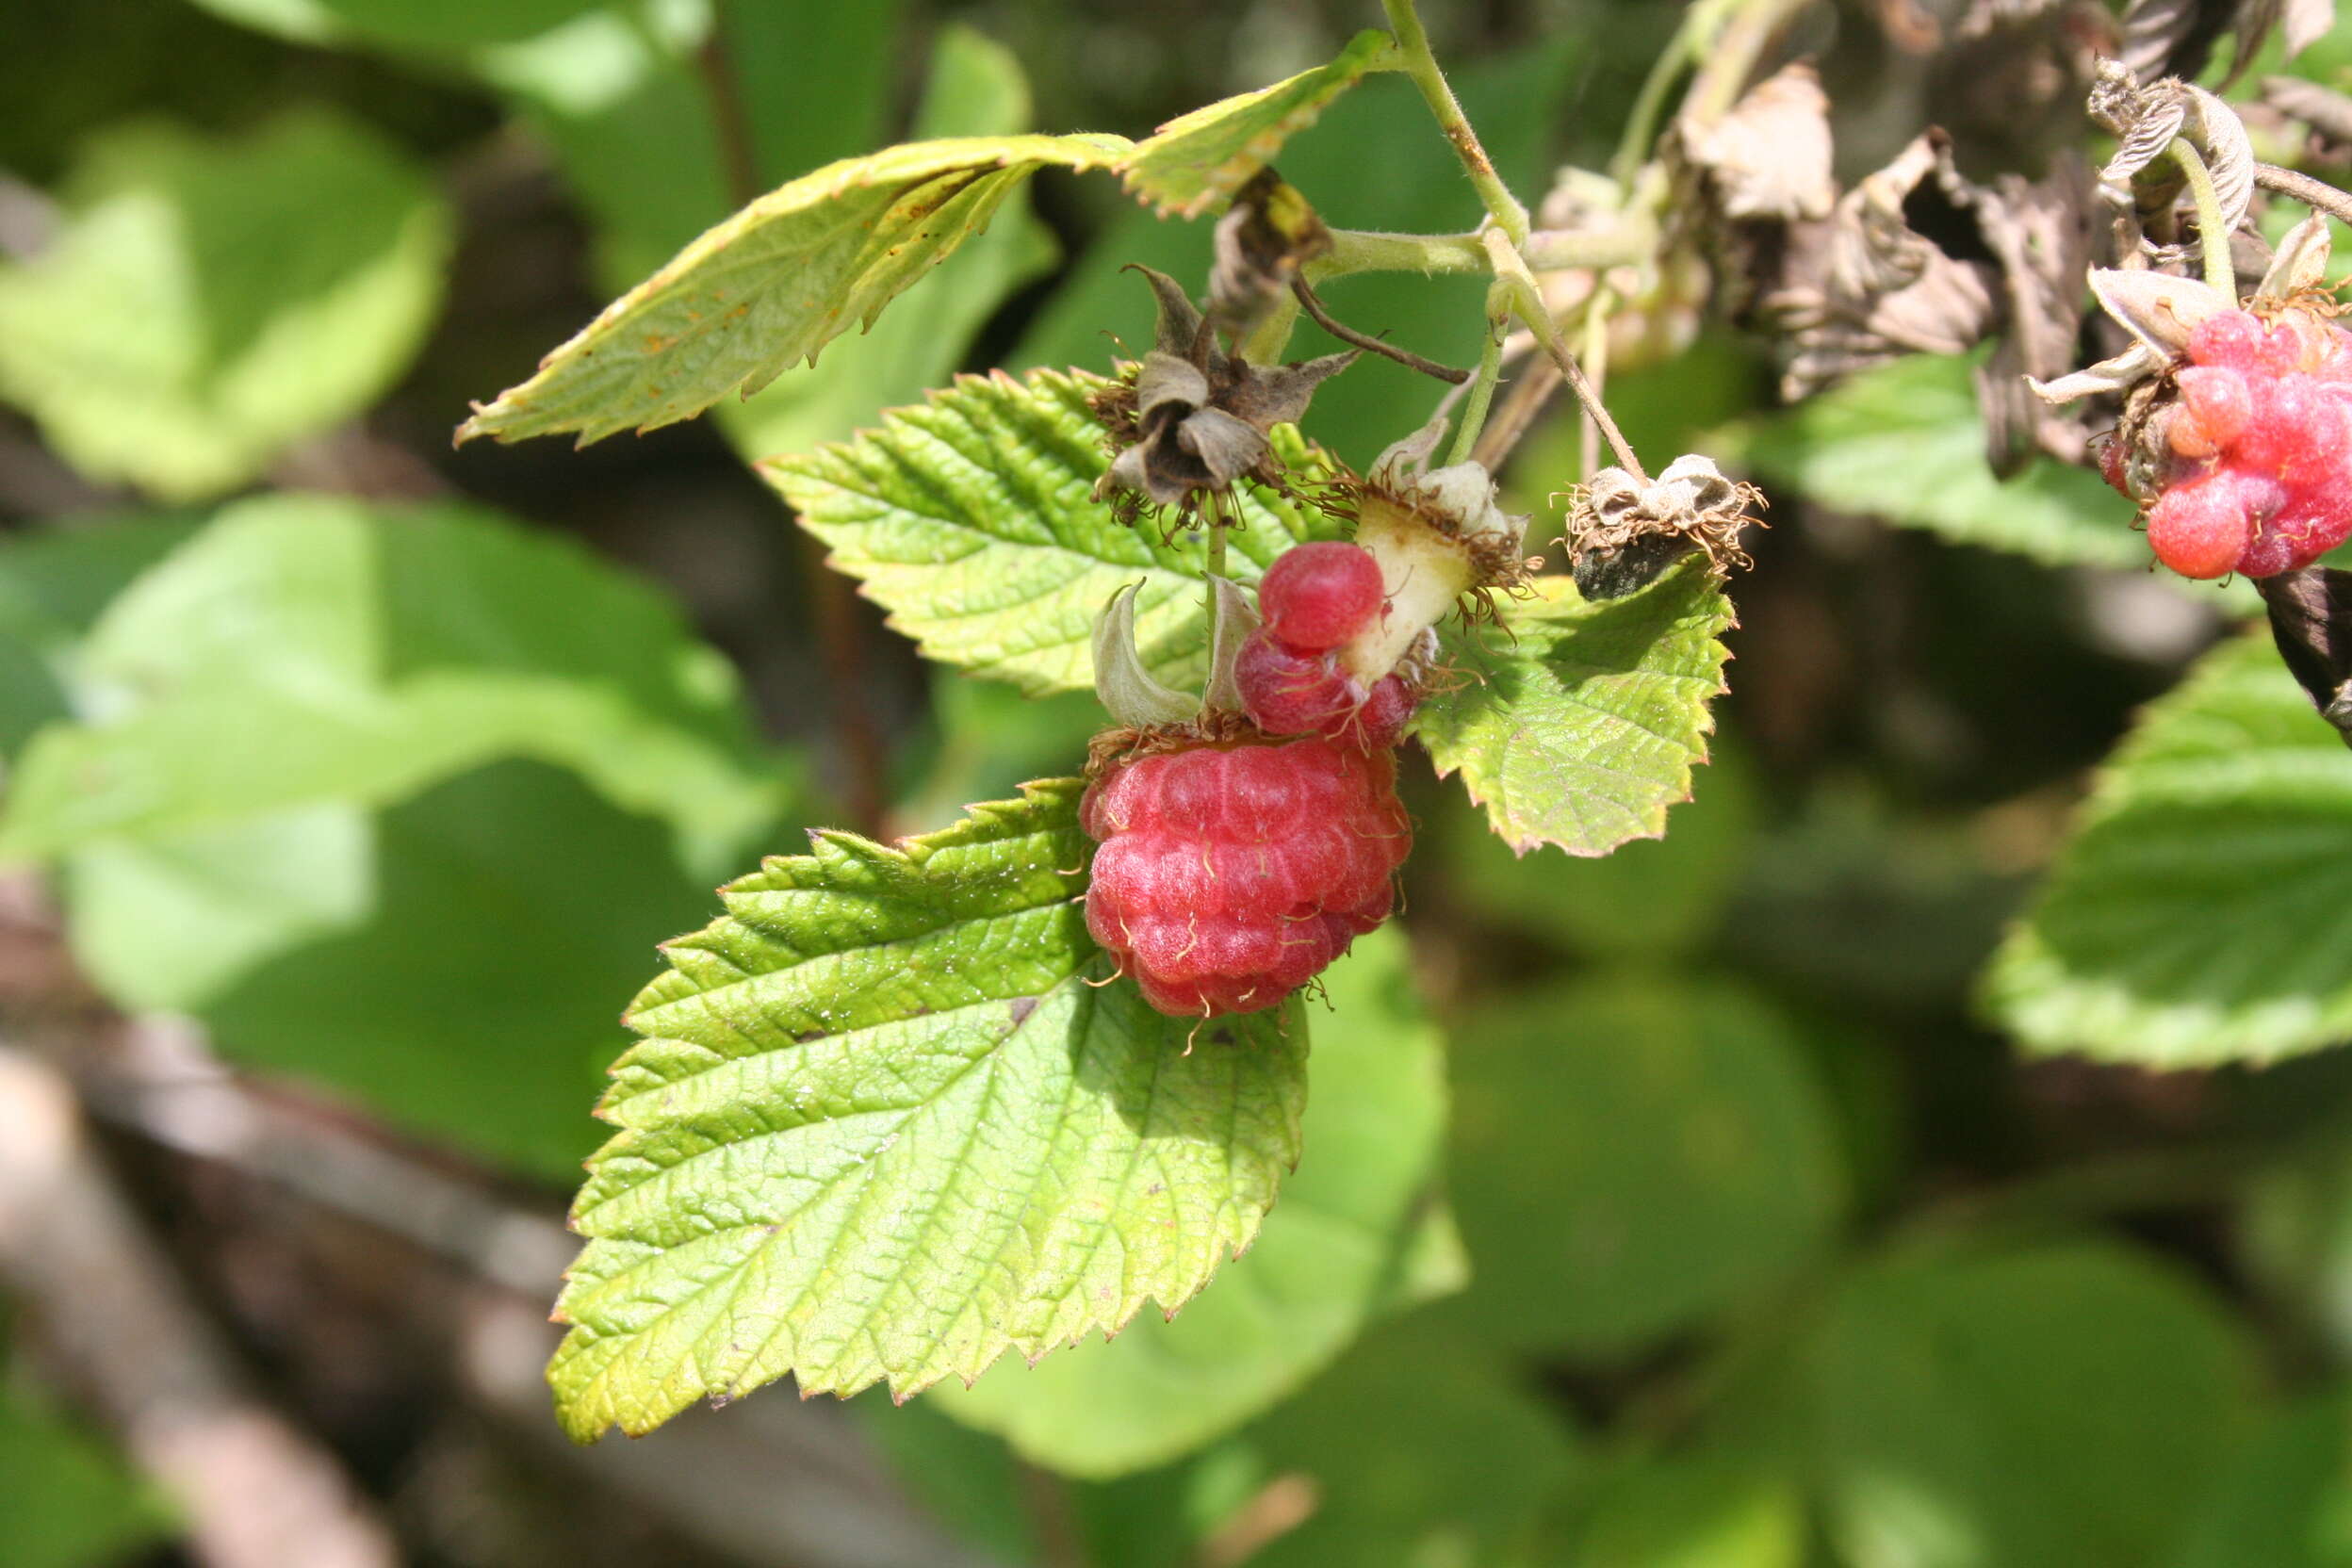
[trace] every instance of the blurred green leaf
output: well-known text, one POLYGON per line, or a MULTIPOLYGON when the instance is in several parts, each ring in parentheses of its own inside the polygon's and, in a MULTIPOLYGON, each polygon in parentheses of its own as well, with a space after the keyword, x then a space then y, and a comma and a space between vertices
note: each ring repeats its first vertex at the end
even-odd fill
POLYGON ((1762 997, 1726 982, 1663 973, 1596 980, 1525 994, 1467 1019, 1459 1030, 1452 1190, 1474 1265, 1476 1286, 1456 1309, 1488 1334, 1515 1347, 1616 1354, 1690 1326, 1814 1260, 1837 1229, 1847 1197, 1830 1106, 1786 1020, 1762 997))
POLYGON ((110 605, 81 651, 82 723, 50 727, 28 745, 0 824, 0 854, 44 858, 106 841, 186 842, 183 836, 324 802, 377 807, 495 757, 524 755, 573 767, 622 808, 658 814, 672 826, 686 863, 701 869, 734 854, 776 815, 785 787, 756 751, 730 671, 659 597, 561 542, 527 534, 484 513, 451 506, 384 511, 333 498, 283 496, 234 505, 110 605))
MULTIPOLYGON (((628 1038, 615 1020, 657 943, 705 916, 710 882, 681 871, 660 823, 617 809, 564 769, 510 760, 447 780, 358 825, 351 916, 322 929, 288 930, 208 988, 197 1011, 217 1049, 234 1061, 320 1081, 404 1129, 451 1141, 555 1184, 573 1184, 599 1132, 589 1116, 607 1065, 628 1038)), ((301 909, 306 896, 267 888, 248 906, 253 871, 224 868, 211 880, 191 878, 179 902, 128 878, 141 864, 132 856, 106 903, 91 902, 90 867, 107 862, 94 852, 72 861, 75 952, 93 972, 114 977, 137 963, 168 972, 180 946, 252 909, 301 909)), ((286 880, 310 868, 277 843, 256 848, 256 863, 286 880)))
POLYGON ((2011 551, 2047 564, 2139 567, 2150 560, 2144 541, 2132 528, 2133 507, 2093 472, 2042 457, 2015 480, 2000 482, 1989 469, 1968 360, 1954 356, 1913 355, 1868 371, 1773 416, 1719 433, 1708 448, 1824 506, 1936 532, 1955 542, 2011 551))
POLYGON ((899 68, 899 3, 890 0, 841 6, 812 0, 774 0, 725 7, 712 53, 712 8, 642 7, 630 2, 607 6, 537 38, 469 51, 468 66, 510 94, 556 155, 564 174, 594 219, 599 277, 615 291, 645 276, 734 208, 712 99, 712 72, 727 72, 745 118, 758 178, 770 185, 872 149, 884 136, 885 114, 899 68))
POLYGON ((1447 810, 1442 837, 1452 884, 1462 901, 1485 919, 1596 955, 1661 962, 1703 945, 1718 927, 1748 865, 1756 836, 1754 783, 1739 753, 1718 745, 1705 772, 1694 776, 1691 801, 1673 814, 1673 831, 1658 840, 1628 841, 1606 857, 1562 860, 1539 853, 1515 857, 1475 809, 1447 810))
POLYGON ((1305 1392, 1250 1430, 1267 1475, 1287 1479, 1314 1507, 1304 1522, 1247 1560, 1255 1568, 1369 1568, 1396 1564, 1425 1568, 1506 1560, 1511 1547, 1530 1532, 1540 1506, 1583 1463, 1575 1433, 1557 1411, 1479 1348, 1415 1317, 1377 1330, 1305 1392))
POLYGON ((1710 699, 1723 689, 1722 634, 1737 623, 1719 583, 1695 558, 1635 596, 1588 604, 1564 577, 1538 578, 1528 597, 1503 599, 1503 627, 1486 635, 1454 630, 1448 650, 1469 679, 1455 691, 1433 694, 1418 711, 1413 731, 1443 776, 1459 771, 1473 801, 1484 807, 1495 833, 1516 849, 1553 843, 1576 855, 1601 856, 1630 839, 1662 835, 1669 805, 1690 797, 1692 764, 1705 760, 1710 699))
POLYGON ((192 517, 144 516, 86 520, 41 532, 15 534, 0 541, 0 756, 12 757, 41 726, 72 714, 72 673, 81 639, 107 603, 139 574, 186 540, 198 524, 192 517))
MULTIPOLYGON (((962 362, 973 335, 1010 293, 1050 269, 1059 251, 1051 234, 1026 206, 1026 191, 1012 196, 1017 209, 946 258, 928 286, 877 321, 858 342, 794 375, 781 377, 749 399, 720 403, 716 414, 736 448, 751 459, 798 452, 850 436, 887 407, 919 400, 926 390, 944 384, 962 362)), ((1011 135, 1028 128, 1031 111, 1026 82, 1012 54, 967 27, 943 28, 934 46, 932 74, 915 133, 923 138, 1011 135)))
POLYGON ((2180 1550, 2163 1560, 2170 1568, 2338 1568, 2352 1564, 2352 1400, 2339 1388, 2277 1415, 2228 1467, 2188 1529, 2180 1550))
POLYGON ((1126 146, 1123 138, 1100 136, 960 138, 913 143, 827 166, 772 191, 709 231, 545 359, 536 375, 476 412, 460 430, 461 440, 488 434, 502 441, 576 432, 584 444, 632 427, 642 432, 693 416, 731 392, 753 393, 859 321, 870 328, 887 303, 986 227, 1001 203, 1038 168, 1106 168, 1126 146))
POLYGON ((916 1399, 901 1405, 870 1394, 847 1406, 867 1439, 887 1457, 906 1492, 960 1541, 1007 1563, 1027 1563, 1037 1559, 1034 1524, 1026 1504, 1021 1464, 1003 1442, 948 1418, 928 1399, 916 1399))
POLYGON ((1092 690, 1067 691, 1044 697, 1028 697, 1007 683, 972 677, 944 666, 931 671, 929 714, 937 738, 899 748, 901 776, 912 781, 898 801, 891 819, 920 831, 948 825, 972 801, 1004 797, 1026 780, 1067 773, 1084 758, 1091 737, 1109 723, 1092 690))
POLYGON ((629 1020, 646 1037, 622 1058, 600 1113, 622 1129, 593 1160, 573 1220, 587 1241, 558 1310, 573 1329, 548 1370, 565 1429, 584 1441, 612 1425, 639 1433, 703 1396, 735 1396, 792 1371, 803 1392, 853 1393, 881 1380, 904 1396, 951 1375, 974 1379, 1007 1348, 1033 1358, 1092 1331, 1117 1331, 1149 1301, 1173 1312, 1251 1237, 1298 1152, 1306 1049, 1304 1013, 1296 1006, 1200 1027, 1152 1012, 1131 984, 1090 985, 1105 972, 1078 910, 1088 848, 1075 823, 1078 780, 1047 781, 944 832, 886 847, 842 833, 815 834, 812 856, 776 858, 723 890, 728 915, 664 948, 673 971, 640 993, 629 1020))
POLYGON ((70 214, 52 246, 29 262, 0 266, 0 396, 27 409, 59 454, 94 479, 128 482, 168 498, 198 498, 232 489, 254 476, 284 448, 353 416, 388 387, 419 345, 438 305, 450 219, 422 172, 368 127, 330 110, 289 111, 238 139, 213 141, 168 125, 119 126, 91 142, 65 196, 70 214))
POLYGON ((1119 160, 1119 168, 1129 190, 1163 217, 1198 218, 1233 194, 1273 158, 1291 136, 1314 123, 1325 106, 1370 72, 1395 68, 1396 43, 1386 33, 1369 29, 1358 34, 1332 61, 1270 87, 1211 104, 1169 122, 1119 160))
POLYGON ((931 1396, 947 1414, 1004 1436, 1026 1458, 1070 1475, 1100 1478, 1164 1462, 1263 1413, 1335 1357, 1393 1292, 1422 1210, 1446 1117, 1442 1038, 1414 996, 1403 936, 1392 928, 1359 939, 1351 956, 1326 973, 1331 1013, 1317 1021, 1313 1087, 1300 1138, 1308 1153, 1252 1250, 1220 1270, 1215 1290, 1171 1321, 1138 1320, 1110 1344, 1027 1367, 1002 1364, 970 1390, 943 1387, 931 1396))
POLYGON ((2160 1558, 2246 1435, 2253 1412, 2251 1362, 2233 1324, 2201 1292, 2134 1250, 2087 1240, 1996 1254, 1899 1254, 1873 1265, 1846 1282, 1806 1352, 1816 1465, 1834 1543, 1851 1568, 2137 1568, 2160 1558))
POLYGON ((547 31, 605 4, 608 0, 193 0, 198 5, 231 21, 300 42, 326 44, 363 42, 436 53, 523 39, 547 31))
POLYGON ((1795 1477, 1740 1455, 1699 1453, 1632 1462, 1590 1487, 1581 1501, 1573 1547, 1562 1543, 1529 1562, 1572 1561, 1579 1568, 1805 1568, 1808 1531, 1804 1493, 1795 1477))
MULTIPOLYGON (((965 378, 850 442, 776 459, 761 466, 809 529, 832 547, 831 564, 858 579, 927 657, 1012 681, 1035 695, 1091 686, 1091 624, 1116 588, 1137 581, 1137 641, 1155 677, 1169 684, 1198 689, 1208 652, 1200 545, 1151 522, 1123 527, 1090 492, 1109 464, 1086 399, 1106 384, 1097 378, 1037 372, 1019 383, 1003 375, 965 378)), ((1228 574, 1247 584, 1293 542, 1335 531, 1322 514, 1254 488, 1236 487, 1243 525, 1229 539, 1228 574)), ((1278 452, 1303 459, 1299 448, 1277 441, 1278 452)))
POLYGON ((2034 1052, 2069 1052, 2164 1068, 2275 1060, 2352 1037, 2352 946, 2345 943, 2343 912, 2352 906, 2352 756, 2281 665, 2266 632, 2255 632, 2207 654, 2180 687, 2150 706, 2101 774, 2038 901, 1997 954, 1983 988, 1987 1007, 2034 1052))
POLYGON ((96 1568, 124 1561, 172 1533, 175 1526, 162 1499, 123 1467, 122 1462, 103 1444, 0 1384, 0 1560, 12 1568, 96 1568))

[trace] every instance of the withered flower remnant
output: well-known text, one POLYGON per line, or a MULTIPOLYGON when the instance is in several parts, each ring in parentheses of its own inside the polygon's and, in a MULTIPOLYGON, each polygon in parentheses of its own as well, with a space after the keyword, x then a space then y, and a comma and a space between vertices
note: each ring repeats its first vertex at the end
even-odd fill
POLYGON ((1132 522, 1145 507, 1175 507, 1182 524, 1192 523, 1204 495, 1218 493, 1244 478, 1282 490, 1286 480, 1266 434, 1275 425, 1295 421, 1304 414, 1315 388, 1356 358, 1354 350, 1282 367, 1261 367, 1219 348, 1214 329, 1173 278, 1136 265, 1154 293, 1158 310, 1155 343, 1132 374, 1096 396, 1092 409, 1113 436, 1115 460, 1095 489, 1096 499, 1108 499, 1122 520, 1132 522))
POLYGON ((1694 550, 1705 554, 1718 578, 1753 564, 1739 540, 1746 525, 1765 526, 1754 513, 1763 503, 1755 485, 1728 479, 1706 456, 1679 456, 1654 481, 1645 483, 1621 467, 1603 467, 1573 494, 1565 543, 1572 552, 1572 571, 1579 592, 1591 600, 1623 597, 1648 584, 1675 561, 1694 550))

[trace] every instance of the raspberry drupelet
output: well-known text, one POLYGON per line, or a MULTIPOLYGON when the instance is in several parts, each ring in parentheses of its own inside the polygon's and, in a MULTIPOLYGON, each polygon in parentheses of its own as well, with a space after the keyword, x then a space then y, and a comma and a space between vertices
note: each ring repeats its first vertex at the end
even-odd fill
POLYGON ((1087 790, 1081 806, 1080 825, 1099 842, 1086 906, 1088 929, 1162 1014, 1205 1018, 1270 1008, 1308 982, 1391 913, 1395 874, 1411 848, 1411 824, 1396 795, 1394 756, 1387 748, 1366 750, 1317 738, 1205 743, 1114 760, 1087 790))

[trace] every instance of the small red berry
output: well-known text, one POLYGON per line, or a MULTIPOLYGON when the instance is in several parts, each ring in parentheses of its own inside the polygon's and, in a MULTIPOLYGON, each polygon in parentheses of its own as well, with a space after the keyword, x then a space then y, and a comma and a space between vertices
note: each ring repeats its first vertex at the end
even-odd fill
POLYGON ((1332 743, 1319 737, 1282 743, 1208 743, 1119 761, 1089 788, 1081 805, 1080 825, 1099 841, 1086 901, 1087 929, 1136 981, 1152 1007, 1171 1016, 1208 1017, 1270 1008, 1306 983, 1390 914, 1396 871, 1411 846, 1411 824, 1396 797, 1393 755, 1332 743))
POLYGON ((1339 647, 1380 612, 1384 595, 1380 567, 1370 552, 1348 543, 1326 541, 1298 545, 1286 551, 1268 567, 1259 586, 1259 608, 1267 631, 1295 648, 1318 652, 1339 647))

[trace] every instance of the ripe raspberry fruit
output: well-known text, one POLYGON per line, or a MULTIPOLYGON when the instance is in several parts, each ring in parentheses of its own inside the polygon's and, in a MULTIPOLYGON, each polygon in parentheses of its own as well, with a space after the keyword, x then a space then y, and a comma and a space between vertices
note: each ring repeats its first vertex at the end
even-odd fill
POLYGON ((1293 735, 1327 732, 1327 728, 1341 726, 1365 697, 1362 688, 1340 671, 1331 653, 1310 651, 1283 642, 1263 627, 1245 640, 1235 661, 1234 678, 1250 719, 1269 735, 1293 735))
POLYGON ((2187 364, 2175 372, 2176 396, 2136 428, 2137 441, 2112 443, 2101 458, 2109 481, 2148 501, 2148 538, 2159 561, 2185 576, 2208 580, 2237 572, 2260 578, 2304 566, 2352 535, 2352 335, 2301 308, 2289 308, 2271 322, 2247 310, 2221 311, 2206 318, 2188 335, 2187 364))
POLYGON ((1391 913, 1395 873, 1410 850, 1412 826, 1396 795, 1394 758, 1387 750, 1369 752, 1315 738, 1286 742, 1203 743, 1114 762, 1089 788, 1081 804, 1080 824, 1099 843, 1086 906, 1089 932, 1138 983, 1151 1005, 1169 1016, 1204 1018, 1270 1008, 1309 981, 1391 913))
POLYGON ((1267 631, 1290 647, 1318 652, 1335 648, 1352 637, 1380 612, 1385 595, 1380 564, 1369 552, 1354 545, 1338 542, 1314 542, 1297 546, 1282 554, 1267 569, 1259 586, 1259 608, 1267 631))

